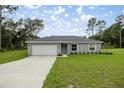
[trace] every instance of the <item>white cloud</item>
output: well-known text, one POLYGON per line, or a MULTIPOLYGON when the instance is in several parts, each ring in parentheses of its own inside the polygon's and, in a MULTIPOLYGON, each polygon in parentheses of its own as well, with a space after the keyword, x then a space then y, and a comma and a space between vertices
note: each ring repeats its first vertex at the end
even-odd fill
POLYGON ((78 15, 82 14, 83 8, 83 6, 79 6, 77 9, 77 11, 78 15))
POLYGON ((67 13, 66 12, 65 17, 68 17, 70 15, 67 13))
POLYGON ((49 14, 53 13, 53 11, 51 10, 43 10, 44 13, 49 14))
POLYGON ((2 16, 6 16, 8 11, 7 9, 3 9, 2 12, 2 16))
POLYGON ((88 15, 84 14, 80 16, 83 22, 87 22, 90 18, 95 17, 93 15, 89 15, 88 13, 88 15))
POLYGON ((50 19, 55 21, 56 19, 55 15, 53 15, 50 17, 52 18, 50 19))
POLYGON ((72 6, 70 5, 67 6, 70 8, 72 8, 72 6))
POLYGON ((105 8, 103 7, 100 9, 105 10, 105 8))
POLYGON ((68 28, 72 27, 71 26, 71 22, 70 21, 68 22, 67 23, 68 28))
MULTIPOLYGON (((48 28, 44 30, 46 31, 42 31, 41 36, 56 35, 85 35, 86 23, 89 18, 93 17, 93 15, 86 14, 82 14, 82 12, 80 15, 70 18, 70 20, 65 20, 62 16, 62 18, 58 15, 54 13, 51 15, 53 16, 49 15, 51 22, 50 20, 50 22, 46 21, 45 20, 46 24, 45 27, 48 28)), ((68 13, 64 13, 64 16, 68 16, 69 15, 68 13)), ((57 9, 56 7, 55 11, 57 9)))
POLYGON ((58 8, 54 13, 54 14, 58 14, 66 12, 65 11, 65 9, 60 6, 58 8))
POLYGON ((37 9, 42 6, 40 5, 25 5, 26 8, 33 9, 37 9))
POLYGON ((31 16, 33 15, 34 16, 40 16, 40 12, 37 10, 30 12, 32 13, 31 16))
POLYGON ((71 29, 70 32, 75 32, 79 31, 79 28, 74 28, 76 29, 71 29))
POLYGON ((32 16, 31 19, 36 19, 36 17, 34 16, 32 16))
POLYGON ((23 14, 16 11, 15 13, 18 17, 19 19, 21 17, 22 18, 25 16, 23 14))
POLYGON ((3 9, 2 12, 7 12, 8 10, 7 9, 3 9))
POLYGON ((88 7, 92 10, 96 9, 92 6, 88 7))
POLYGON ((106 13, 106 14, 103 15, 106 16, 106 17, 110 15, 106 13))
POLYGON ((42 30, 41 36, 56 35, 85 35, 85 31, 87 22, 89 19, 90 18, 95 16, 88 14, 84 14, 83 10, 83 6, 78 6, 80 7, 76 8, 76 10, 77 11, 73 12, 75 15, 76 16, 71 16, 71 12, 67 12, 63 6, 59 6, 55 7, 52 11, 51 9, 52 13, 50 12, 52 14, 47 13, 47 10, 44 10, 43 12, 46 16, 48 20, 43 21, 45 22, 45 26, 46 30, 45 28, 43 32, 42 30), (78 15, 75 14, 75 12, 76 12, 78 15), (65 18, 66 17, 68 18, 65 18))
POLYGON ((109 16, 113 15, 115 13, 113 11, 109 11, 109 12, 104 14, 104 16, 108 17, 109 16))
MULTIPOLYGON (((44 30, 46 31, 42 31, 41 36, 56 35, 84 35, 85 33, 84 34, 85 29, 84 31, 85 27, 81 24, 84 22, 80 21, 66 20, 55 16, 53 18, 55 17, 57 19, 54 21, 52 21, 48 23, 45 25, 47 29, 44 30)), ((39 35, 40 37, 40 34, 39 35)))
POLYGON ((124 10, 120 11, 123 13, 124 13, 124 10))
POLYGON ((94 10, 99 7, 98 5, 95 5, 87 7, 92 10, 94 10))
POLYGON ((79 22, 80 22, 79 18, 72 18, 72 21, 79 22))
POLYGON ((109 11, 110 14, 113 14, 113 11, 109 11))

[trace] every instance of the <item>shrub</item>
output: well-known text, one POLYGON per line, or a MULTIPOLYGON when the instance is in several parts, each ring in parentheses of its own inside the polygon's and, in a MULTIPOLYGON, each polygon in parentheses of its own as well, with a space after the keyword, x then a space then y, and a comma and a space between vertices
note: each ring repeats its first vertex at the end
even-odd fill
POLYGON ((108 55, 112 55, 114 53, 110 52, 105 53, 108 55))
POLYGON ((95 51, 95 54, 97 54, 97 51, 95 51))
POLYGON ((91 53, 89 52, 88 50, 87 54, 91 53))
POLYGON ((110 52, 109 54, 112 55, 114 53, 110 52))
POLYGON ((0 52, 5 52, 7 50, 1 49, 0 52))
POLYGON ((105 54, 105 52, 101 52, 101 54, 105 54))
POLYGON ((60 54, 59 52, 58 56, 62 56, 61 52, 60 54))
POLYGON ((72 55, 73 53, 74 52, 69 53, 72 55))
POLYGON ((82 54, 80 51, 79 54, 82 54))
POLYGON ((93 52, 90 53, 93 54, 93 52))
POLYGON ((106 52, 104 53, 108 55, 109 53, 110 52, 106 52))
POLYGON ((111 52, 99 52, 98 54, 110 55, 114 54, 111 52))

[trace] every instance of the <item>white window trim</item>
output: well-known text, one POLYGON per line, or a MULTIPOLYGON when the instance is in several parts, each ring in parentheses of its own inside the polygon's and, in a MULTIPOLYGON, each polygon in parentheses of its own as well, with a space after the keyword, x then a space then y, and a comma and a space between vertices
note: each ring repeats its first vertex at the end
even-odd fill
POLYGON ((62 54, 61 49, 61 43, 58 44, 60 45, 58 45, 60 49, 59 52, 61 54, 62 54))
POLYGON ((96 42, 95 44, 95 53, 96 51, 96 42))
POLYGON ((71 46, 71 52, 78 52, 78 43, 72 43, 71 46), (75 51, 72 50, 72 44, 76 44, 77 46, 77 50, 75 51))
POLYGON ((67 47, 68 55, 70 53, 69 49, 70 51, 70 44, 68 42, 68 49, 67 47))
POLYGON ((89 52, 95 52, 96 50, 96 43, 89 43, 88 46, 88 50, 89 52), (95 44, 95 50, 93 50, 91 51, 90 48, 90 44, 95 44))
POLYGON ((78 46, 78 42, 77 45, 77 52, 79 52, 78 49, 79 49, 78 46))

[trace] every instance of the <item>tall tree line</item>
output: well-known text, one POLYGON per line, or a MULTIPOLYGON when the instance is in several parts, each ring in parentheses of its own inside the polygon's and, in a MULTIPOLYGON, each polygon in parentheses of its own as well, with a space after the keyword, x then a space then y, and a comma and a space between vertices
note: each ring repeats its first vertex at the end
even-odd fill
MULTIPOLYGON (((3 16, 2 17, 2 13, 0 16, 0 50, 3 49, 18 49, 26 46, 25 42, 26 40, 38 38, 38 36, 37 35, 40 30, 41 32, 44 27, 43 22, 43 20, 41 19, 29 19, 31 18, 24 19, 20 19, 16 21, 12 19, 7 18, 3 16)), ((12 12, 17 11, 18 7, 14 6, 4 6, 2 5, 0 6, 1 10, 7 9, 7 11, 11 11, 8 13, 14 13, 12 12)))
MULTIPOLYGON (((103 41, 104 42, 103 46, 106 48, 113 48, 111 47, 115 48, 124 47, 124 15, 120 15, 115 18, 115 23, 114 23, 110 26, 106 28, 106 21, 102 20, 97 20, 97 18, 94 24, 94 29, 96 29, 92 31, 96 31, 96 34, 94 35, 92 35, 88 38, 90 38, 103 41)), ((89 23, 91 21, 88 21, 88 25, 89 23)), ((89 19, 90 20, 93 18, 89 19)), ((92 30, 87 30, 90 31, 92 30)), ((88 27, 89 29, 89 26, 88 27)))
POLYGON ((5 19, 4 15, 3 17, 3 12, 5 9, 8 13, 12 13, 16 11, 18 7, 7 5, 0 5, 0 51, 2 48, 2 43, 1 45, 2 41, 2 30, 1 32, 2 27, 2 23, 3 19, 5 19))

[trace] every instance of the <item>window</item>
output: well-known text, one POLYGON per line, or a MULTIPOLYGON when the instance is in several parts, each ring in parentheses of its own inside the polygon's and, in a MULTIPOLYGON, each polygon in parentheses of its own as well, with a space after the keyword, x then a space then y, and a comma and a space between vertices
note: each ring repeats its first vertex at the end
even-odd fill
POLYGON ((72 51, 77 51, 77 44, 72 44, 72 51))
POLYGON ((95 50, 95 44, 90 44, 90 50, 95 50))

